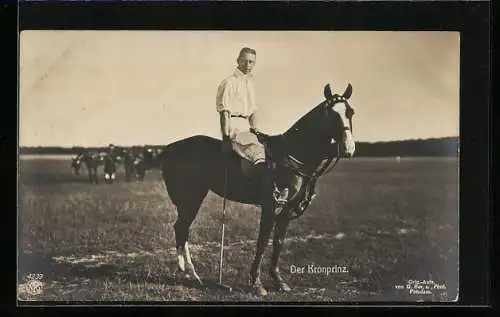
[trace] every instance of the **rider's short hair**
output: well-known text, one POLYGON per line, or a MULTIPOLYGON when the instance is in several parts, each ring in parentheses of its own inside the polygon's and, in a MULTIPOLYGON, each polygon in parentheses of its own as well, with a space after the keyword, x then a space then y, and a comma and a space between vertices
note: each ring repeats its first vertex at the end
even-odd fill
POLYGON ((249 54, 257 55, 256 54, 256 50, 248 47, 243 47, 240 51, 238 57, 239 60, 243 55, 248 53, 249 54))

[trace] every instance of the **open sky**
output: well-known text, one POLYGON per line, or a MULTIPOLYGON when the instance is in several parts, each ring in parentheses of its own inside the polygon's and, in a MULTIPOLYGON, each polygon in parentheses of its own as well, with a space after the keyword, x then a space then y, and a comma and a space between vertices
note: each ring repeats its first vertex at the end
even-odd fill
POLYGON ((111 143, 118 145, 165 144, 198 133, 220 138, 219 118, 215 108, 215 97, 218 84, 235 70, 237 54, 242 46, 249 46, 257 50, 257 63, 254 69, 257 98, 261 113, 261 130, 273 134, 282 133, 304 114, 322 101, 324 84, 330 83, 341 94, 349 81, 353 86, 351 104, 357 109, 353 122, 355 140, 368 142, 452 136, 459 135, 459 32, 319 31, 23 31, 20 39, 19 146, 99 146, 111 143))

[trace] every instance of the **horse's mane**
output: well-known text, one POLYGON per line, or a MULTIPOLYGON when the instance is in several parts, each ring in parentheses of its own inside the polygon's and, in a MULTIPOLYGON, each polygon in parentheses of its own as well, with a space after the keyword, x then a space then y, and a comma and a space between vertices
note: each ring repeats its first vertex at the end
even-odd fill
POLYGON ((283 149, 289 154, 302 161, 313 161, 312 163, 323 158, 324 154, 325 146, 329 146, 329 139, 326 132, 328 128, 325 124, 326 114, 324 106, 325 102, 322 102, 316 106, 300 118, 287 130, 280 136, 283 141, 282 151, 283 149))
POLYGON ((321 103, 313 108, 308 112, 298 119, 290 128, 286 130, 283 134, 286 137, 299 131, 302 130, 311 124, 311 123, 316 115, 317 116, 322 109, 324 102, 321 102, 321 103))

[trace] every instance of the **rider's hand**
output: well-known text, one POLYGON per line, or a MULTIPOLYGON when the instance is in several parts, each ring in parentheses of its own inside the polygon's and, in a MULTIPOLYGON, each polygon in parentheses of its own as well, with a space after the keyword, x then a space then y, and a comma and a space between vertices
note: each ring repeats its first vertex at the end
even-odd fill
POLYGON ((267 134, 263 133, 257 129, 252 127, 251 129, 250 127, 250 132, 256 135, 256 136, 260 143, 261 142, 265 141, 267 134))

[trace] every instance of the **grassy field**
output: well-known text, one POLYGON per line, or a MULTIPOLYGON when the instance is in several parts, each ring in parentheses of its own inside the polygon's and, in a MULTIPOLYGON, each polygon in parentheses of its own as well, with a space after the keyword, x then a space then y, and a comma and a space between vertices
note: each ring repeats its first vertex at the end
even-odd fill
MULTIPOLYGON (((318 197, 303 216, 291 223, 280 264, 283 276, 293 288, 292 292, 284 294, 272 290, 268 271, 271 246, 267 248, 262 268, 264 284, 272 291, 265 299, 247 294, 246 287, 249 265, 253 259, 260 211, 255 207, 230 202, 227 211, 229 219, 226 229, 224 268, 224 282, 233 287, 233 293, 225 293, 209 287, 197 287, 191 283, 174 278, 176 263, 173 228, 176 212, 166 192, 158 171, 149 171, 144 182, 125 183, 121 166, 116 184, 88 185, 85 171, 81 176, 71 175, 70 160, 38 157, 20 160, 19 203, 19 277, 18 298, 26 300, 53 300, 242 301, 360 301, 411 300, 453 301, 458 295, 458 160, 451 158, 425 158, 379 159, 359 158, 339 162, 336 168, 318 183, 318 197), (290 266, 345 266, 349 272, 325 275, 318 273, 290 274, 290 266), (431 280, 443 286, 424 295, 396 288, 398 284, 406 287, 408 280, 431 280), (33 296, 27 289, 28 274, 39 274, 43 292, 33 296)), ((202 279, 208 282, 218 280, 221 198, 210 193, 192 227, 190 238, 193 261, 202 279)))

